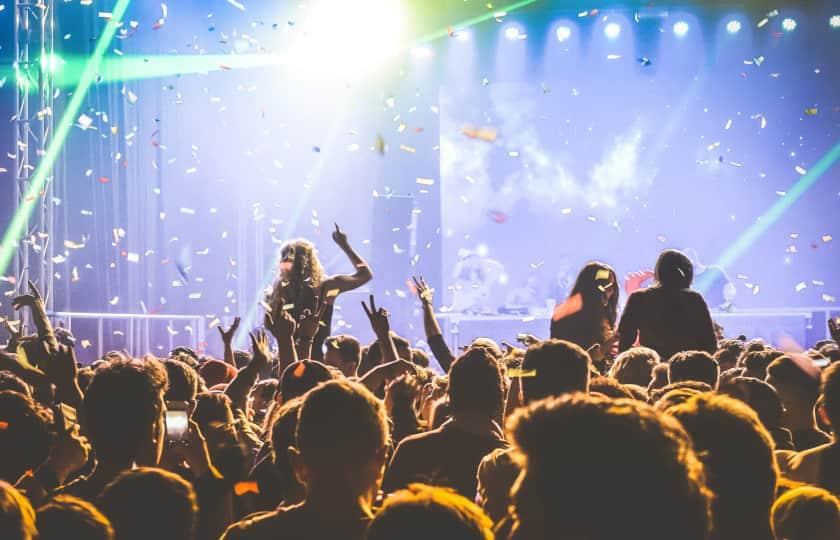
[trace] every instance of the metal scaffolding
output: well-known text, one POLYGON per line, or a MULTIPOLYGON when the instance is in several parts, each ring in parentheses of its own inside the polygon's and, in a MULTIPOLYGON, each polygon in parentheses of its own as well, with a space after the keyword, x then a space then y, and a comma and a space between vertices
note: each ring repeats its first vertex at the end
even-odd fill
POLYGON ((53 309, 53 296, 54 253, 53 230, 54 211, 53 188, 54 173, 50 172, 41 192, 33 196, 37 201, 25 201, 33 174, 43 158, 53 132, 54 80, 55 59, 54 52, 54 19, 53 0, 15 0, 15 12, 14 27, 15 35, 16 113, 13 120, 16 146, 14 194, 15 209, 18 213, 26 202, 35 202, 38 208, 37 217, 29 221, 25 227, 26 233, 16 246, 14 266, 18 289, 25 292, 27 280, 31 279, 36 282, 45 298, 48 311, 53 309))

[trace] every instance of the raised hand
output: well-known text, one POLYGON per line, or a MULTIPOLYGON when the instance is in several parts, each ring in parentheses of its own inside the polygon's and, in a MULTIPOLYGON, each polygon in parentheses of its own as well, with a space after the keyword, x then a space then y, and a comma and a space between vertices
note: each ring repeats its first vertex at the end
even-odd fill
POLYGON ((348 240, 346 233, 342 231, 338 225, 334 222, 335 229, 332 233, 332 239, 339 247, 344 248, 349 245, 348 240))
POLYGON ((369 298, 370 302, 370 308, 363 300, 361 303, 364 310, 369 320, 372 329, 378 338, 389 336, 390 329, 389 316, 388 311, 384 308, 376 309, 375 301, 372 293, 369 298))
POLYGON ((65 384, 72 384, 76 379, 78 372, 78 366, 74 350, 73 348, 59 343, 57 348, 50 356, 49 360, 40 366, 52 383, 58 386, 65 384))
POLYGON ((416 290, 417 294, 421 301, 425 305, 431 305, 433 300, 434 289, 428 286, 423 277, 421 276, 419 281, 416 276, 412 277, 416 290))
POLYGON ((271 355, 268 339, 264 331, 261 330, 251 331, 249 335, 251 340, 252 350, 252 356, 251 365, 254 365, 261 370, 269 364, 271 355))
MULTIPOLYGON (((293 338, 297 328, 297 324, 289 312, 281 308, 278 310, 266 311, 264 319, 264 325, 278 341, 293 338)), ((280 298, 278 305, 282 306, 285 305, 285 299, 280 298)))
POLYGON ((42 303, 42 297, 40 292, 35 284, 31 279, 28 283, 30 293, 17 296, 13 299, 11 304, 14 309, 18 310, 24 307, 35 308, 39 307, 42 303))
POLYGON ((310 309, 304 309, 297 327, 297 334, 299 338, 313 340, 320 327, 321 322, 321 318, 325 309, 326 302, 316 297, 315 302, 316 307, 314 312, 310 309))
POLYGON ((644 284, 655 277, 655 273, 650 270, 645 270, 643 271, 631 272, 625 276, 624 287, 625 291, 628 295, 644 287, 644 284))
POLYGON ((217 327, 224 343, 232 343, 234 335, 238 328, 241 320, 240 317, 235 317, 235 318, 231 326, 225 331, 221 325, 217 327))
POLYGON ((832 340, 839 344, 840 344, 840 319, 835 319, 829 316, 828 321, 828 326, 829 330, 832 340))

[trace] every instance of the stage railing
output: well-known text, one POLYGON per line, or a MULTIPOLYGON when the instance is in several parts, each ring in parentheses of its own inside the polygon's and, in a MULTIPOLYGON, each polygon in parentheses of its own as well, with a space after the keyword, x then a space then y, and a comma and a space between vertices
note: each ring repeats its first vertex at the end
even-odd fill
MULTIPOLYGON (((70 312, 54 312, 49 315, 55 325, 59 322, 72 331, 73 320, 92 320, 96 322, 96 343, 92 344, 96 349, 98 358, 104 354, 105 336, 105 321, 124 322, 127 327, 125 333, 125 347, 132 356, 139 356, 148 353, 157 354, 152 348, 151 322, 167 323, 167 353, 176 346, 175 336, 184 334, 189 336, 187 344, 197 351, 205 341, 205 317, 200 315, 148 314, 116 313, 70 312), (176 322, 188 324, 192 331, 174 333, 170 331, 176 322)), ((80 340, 86 336, 80 335, 76 340, 80 340)), ((179 345, 183 344, 183 339, 179 339, 179 345)))

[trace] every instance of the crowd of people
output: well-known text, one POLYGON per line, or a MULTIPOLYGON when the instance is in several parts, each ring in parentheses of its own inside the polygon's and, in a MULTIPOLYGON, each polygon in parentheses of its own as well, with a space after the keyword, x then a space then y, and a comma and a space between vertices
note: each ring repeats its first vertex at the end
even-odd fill
POLYGON ((68 333, 52 326, 36 286, 13 300, 14 309, 27 311, 38 333, 28 336, 14 330, 0 359, 0 538, 11 540, 199 540, 324 539, 603 540, 619 538, 722 540, 831 540, 840 538, 840 449, 831 426, 840 426, 840 328, 829 320, 831 337, 803 351, 781 351, 760 340, 722 337, 701 295, 691 289, 693 265, 683 253, 668 249, 658 257, 653 285, 633 291, 619 311, 621 286, 612 267, 595 261, 582 268, 570 296, 554 308, 549 340, 523 335, 521 347, 480 337, 460 352, 449 349, 435 315, 434 291, 421 277, 414 280, 431 358, 392 330, 388 311, 372 296, 362 304, 376 339, 364 345, 351 335, 331 335, 334 298, 373 279, 371 270, 337 226, 332 236, 356 269, 352 275, 325 276, 312 244, 299 239, 282 249, 276 285, 266 299, 263 326, 250 332, 250 352, 232 347, 240 321, 220 330, 225 356, 217 360, 180 347, 165 358, 110 352, 87 367, 78 365, 68 333))

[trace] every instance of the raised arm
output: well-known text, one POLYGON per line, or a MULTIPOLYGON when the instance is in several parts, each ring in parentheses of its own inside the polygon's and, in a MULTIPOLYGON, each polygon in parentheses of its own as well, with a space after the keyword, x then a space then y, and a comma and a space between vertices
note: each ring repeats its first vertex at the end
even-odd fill
POLYGON ((240 317, 235 317, 232 325, 225 331, 220 324, 218 328, 220 334, 224 345, 224 359, 225 363, 235 366, 233 346, 232 345, 234 335, 240 324, 240 317))
POLYGON ((434 356, 445 373, 448 373, 450 367, 455 358, 442 336, 442 332, 434 311, 433 300, 434 289, 429 287, 421 276, 419 280, 415 277, 413 277, 414 284, 422 305, 424 328, 426 340, 434 356))
POLYGON ((297 325, 294 320, 288 312, 282 309, 285 302, 281 297, 279 305, 282 306, 274 311, 266 311, 264 321, 264 325, 271 333, 275 338, 278 344, 277 370, 276 374, 278 378, 288 366, 298 360, 297 352, 295 348, 294 337, 297 325))
POLYGON ((46 313, 46 309, 40 293, 32 280, 28 281, 29 289, 29 294, 20 295, 12 300, 12 306, 15 310, 19 310, 24 307, 30 308, 30 313, 37 330, 38 338, 46 344, 49 351, 55 351, 57 347, 57 343, 52 326, 46 313))
POLYGON ((250 333, 252 352, 251 360, 248 365, 242 368, 228 385, 224 393, 231 399, 233 408, 236 409, 246 410, 247 397, 252 387, 257 381, 260 372, 269 364, 270 352, 267 338, 264 331, 259 330, 250 333))
POLYGON ((332 234, 333 240, 346 255, 356 270, 354 274, 348 275, 337 275, 327 278, 323 284, 322 288, 326 291, 330 291, 336 288, 338 293, 341 293, 358 288, 371 280, 373 275, 368 264, 350 245, 346 234, 335 223, 335 229, 332 234))

